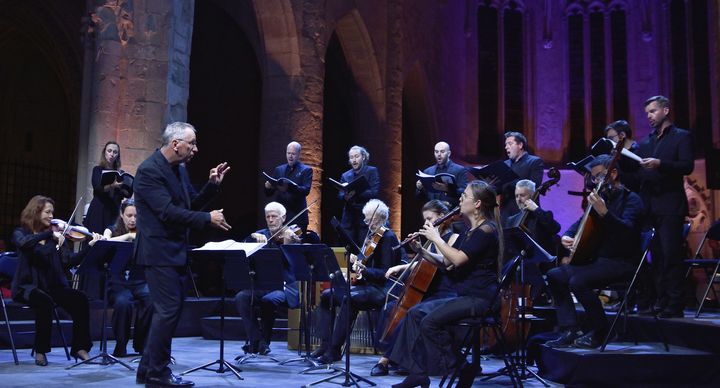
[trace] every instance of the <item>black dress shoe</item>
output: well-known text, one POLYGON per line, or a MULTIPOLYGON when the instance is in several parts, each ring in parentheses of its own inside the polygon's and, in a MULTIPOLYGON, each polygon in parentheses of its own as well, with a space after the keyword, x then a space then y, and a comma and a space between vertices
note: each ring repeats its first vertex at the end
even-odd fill
POLYGON ((430 384, 430 380, 428 376, 422 375, 408 375, 401 383, 392 385, 392 388, 412 388, 417 387, 428 388, 430 384))
POLYGON ((371 370, 370 375, 373 376, 387 376, 389 373, 388 365, 381 363, 377 363, 371 370))
POLYGON ((333 350, 329 350, 324 354, 315 360, 320 363, 323 364, 331 364, 342 359, 341 355, 339 352, 331 351, 333 350))
POLYGON ((326 353, 327 349, 327 347, 320 346, 320 347, 316 349, 310 353, 310 357, 316 359, 320 357, 326 353))
POLYGON ((545 342, 545 345, 552 348, 564 348, 571 347, 575 340, 580 336, 576 330, 565 330, 562 334, 558 339, 545 342))
POLYGON ((666 308, 657 314, 658 319, 659 318, 684 318, 684 312, 681 308, 680 310, 676 309, 670 309, 666 308))
POLYGON ((574 345, 581 348, 595 348, 599 347, 602 343, 604 336, 599 334, 594 331, 591 331, 578 338, 574 341, 574 345))
POLYGON ((188 380, 184 380, 178 376, 171 375, 164 377, 147 377, 145 383, 147 387, 187 387, 194 386, 193 382, 188 380))

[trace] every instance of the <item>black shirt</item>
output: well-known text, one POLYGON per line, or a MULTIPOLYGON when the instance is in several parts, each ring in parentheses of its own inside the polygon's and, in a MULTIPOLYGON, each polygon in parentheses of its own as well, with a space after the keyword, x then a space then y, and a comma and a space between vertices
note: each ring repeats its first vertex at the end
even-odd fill
POLYGON ((494 223, 486 221, 478 227, 466 231, 460 237, 461 241, 459 249, 467 255, 469 261, 448 273, 455 284, 458 296, 476 296, 490 299, 494 294, 497 284, 497 259, 499 248, 498 238, 494 223), (486 232, 482 230, 482 226, 487 224, 493 227, 493 232, 486 232))

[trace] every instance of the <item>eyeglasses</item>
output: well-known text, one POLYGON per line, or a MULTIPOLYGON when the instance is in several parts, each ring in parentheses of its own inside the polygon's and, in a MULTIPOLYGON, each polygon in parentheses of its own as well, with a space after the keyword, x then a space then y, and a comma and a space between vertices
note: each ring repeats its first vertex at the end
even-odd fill
POLYGON ((604 180, 606 176, 606 172, 603 172, 596 175, 592 175, 590 176, 590 180, 594 183, 598 183, 599 181, 604 180))

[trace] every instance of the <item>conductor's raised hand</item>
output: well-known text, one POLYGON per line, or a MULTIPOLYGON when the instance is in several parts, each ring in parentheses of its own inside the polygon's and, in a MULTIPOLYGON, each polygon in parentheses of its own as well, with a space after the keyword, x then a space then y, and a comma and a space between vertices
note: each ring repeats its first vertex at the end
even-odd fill
POLYGON ((211 220, 212 225, 217 228, 227 231, 233 228, 227 223, 223 214, 223 209, 218 210, 214 210, 210 212, 211 220))
POLYGON ((211 169, 209 175, 209 181, 214 184, 219 185, 221 184, 223 180, 225 175, 230 169, 230 167, 227 162, 223 162, 214 168, 211 169))

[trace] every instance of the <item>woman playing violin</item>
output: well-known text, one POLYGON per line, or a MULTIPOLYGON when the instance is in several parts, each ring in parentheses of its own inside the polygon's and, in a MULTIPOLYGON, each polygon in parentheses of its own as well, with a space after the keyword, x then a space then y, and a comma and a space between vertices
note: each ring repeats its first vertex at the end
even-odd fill
POLYGON ((132 196, 132 189, 125 186, 120 182, 116 181, 107 185, 102 185, 101 178, 103 170, 120 170, 121 166, 120 149, 119 145, 113 141, 108 141, 103 148, 98 165, 93 168, 92 175, 93 198, 88 209, 85 219, 84 224, 90 231, 99 233, 114 223, 118 216, 121 202, 124 198, 128 198, 132 196))
MULTIPOLYGON (((355 319, 359 310, 382 309, 385 298, 384 286, 386 282, 385 274, 389 268, 405 258, 405 253, 403 249, 396 251, 391 248, 400 244, 394 232, 385 226, 389 217, 389 209, 382 201, 375 199, 370 199, 362 210, 367 228, 367 235, 362 248, 368 256, 365 261, 352 254, 350 262, 354 262, 361 279, 351 288, 351 297, 349 309, 351 322, 355 319)), ((343 308, 339 309, 338 316, 333 325, 333 317, 330 312, 332 298, 335 305, 341 305, 344 295, 335 294, 333 299, 329 290, 325 290, 321 295, 318 326, 322 342, 320 348, 313 353, 321 363, 330 363, 340 359, 341 348, 345 341, 347 314, 347 309, 343 308)))
MULTIPOLYGON (((151 321, 153 309, 149 299, 149 289, 143 271, 134 265, 130 264, 120 276, 112 273, 108 283, 109 291, 108 298, 113 307, 112 326, 116 341, 115 349, 112 354, 116 357, 122 357, 127 356, 126 347, 130 337, 133 308, 136 308, 134 327, 133 348, 136 352, 142 354, 149 329, 151 321)), ((136 234, 136 209, 134 200, 128 199, 121 204, 119 216, 115 224, 104 231, 104 238, 111 241, 119 241, 130 242, 134 241, 136 234)))
MULTIPOLYGON (((453 298, 438 299, 422 303, 410 309, 403 324, 397 334, 390 358, 411 373, 404 381, 392 386, 398 388, 422 386, 426 388, 430 384, 429 375, 441 375, 464 360, 456 357, 450 325, 464 318, 482 315, 488 310, 497 286, 497 270, 502 259, 497 226, 499 218, 495 190, 484 181, 473 181, 467 186, 460 199, 460 213, 470 221, 470 228, 461 235, 459 248, 453 247, 443 240, 440 232, 427 221, 419 233, 436 245, 438 252, 442 254, 444 265, 455 267, 450 276, 455 286, 458 296, 453 298), (494 212, 495 222, 491 221, 494 212)), ((462 376, 475 377, 474 371, 463 371, 462 376)))
MULTIPOLYGON (((36 331, 34 344, 35 356, 35 363, 40 366, 47 366, 46 354, 51 350, 50 343, 52 319, 54 306, 58 305, 70 314, 73 320, 72 353, 76 358, 89 359, 88 352, 92 346, 89 330, 89 304, 87 296, 82 292, 69 287, 65 271, 67 267, 78 264, 84 257, 86 250, 74 254, 65 237, 64 231, 53 229, 54 201, 50 198, 38 195, 31 198, 21 213, 21 226, 13 232, 13 241, 18 250, 19 263, 12 284, 13 300, 29 305, 34 311, 36 315, 35 327, 36 331)), ((91 246, 102 236, 93 233, 93 237, 87 244, 91 246)))
MULTIPOLYGON (((453 297, 457 296, 455 289, 447 274, 447 270, 444 265, 439 265, 422 301, 453 297)), ((447 214, 449 210, 445 202, 438 200, 430 200, 422 208, 422 219, 433 224, 447 214)), ((412 249, 423 257, 436 263, 443 263, 443 257, 439 254, 435 245, 430 242, 422 246, 414 237, 420 233, 413 233, 407 237, 413 239, 411 243, 412 249)), ((379 345, 385 353, 371 371, 371 376, 381 376, 388 375, 389 356, 394 342, 391 337, 379 345)), ((443 240, 452 246, 459 243, 458 234, 454 233, 450 227, 452 218, 437 227, 443 240)), ((402 264, 391 267, 386 271, 385 276, 387 278, 409 272, 409 267, 416 267, 417 261, 412 263, 402 264)), ((387 316, 393 309, 395 305, 395 300, 383 310, 382 318, 378 322, 378 328, 384 328, 387 316)))

